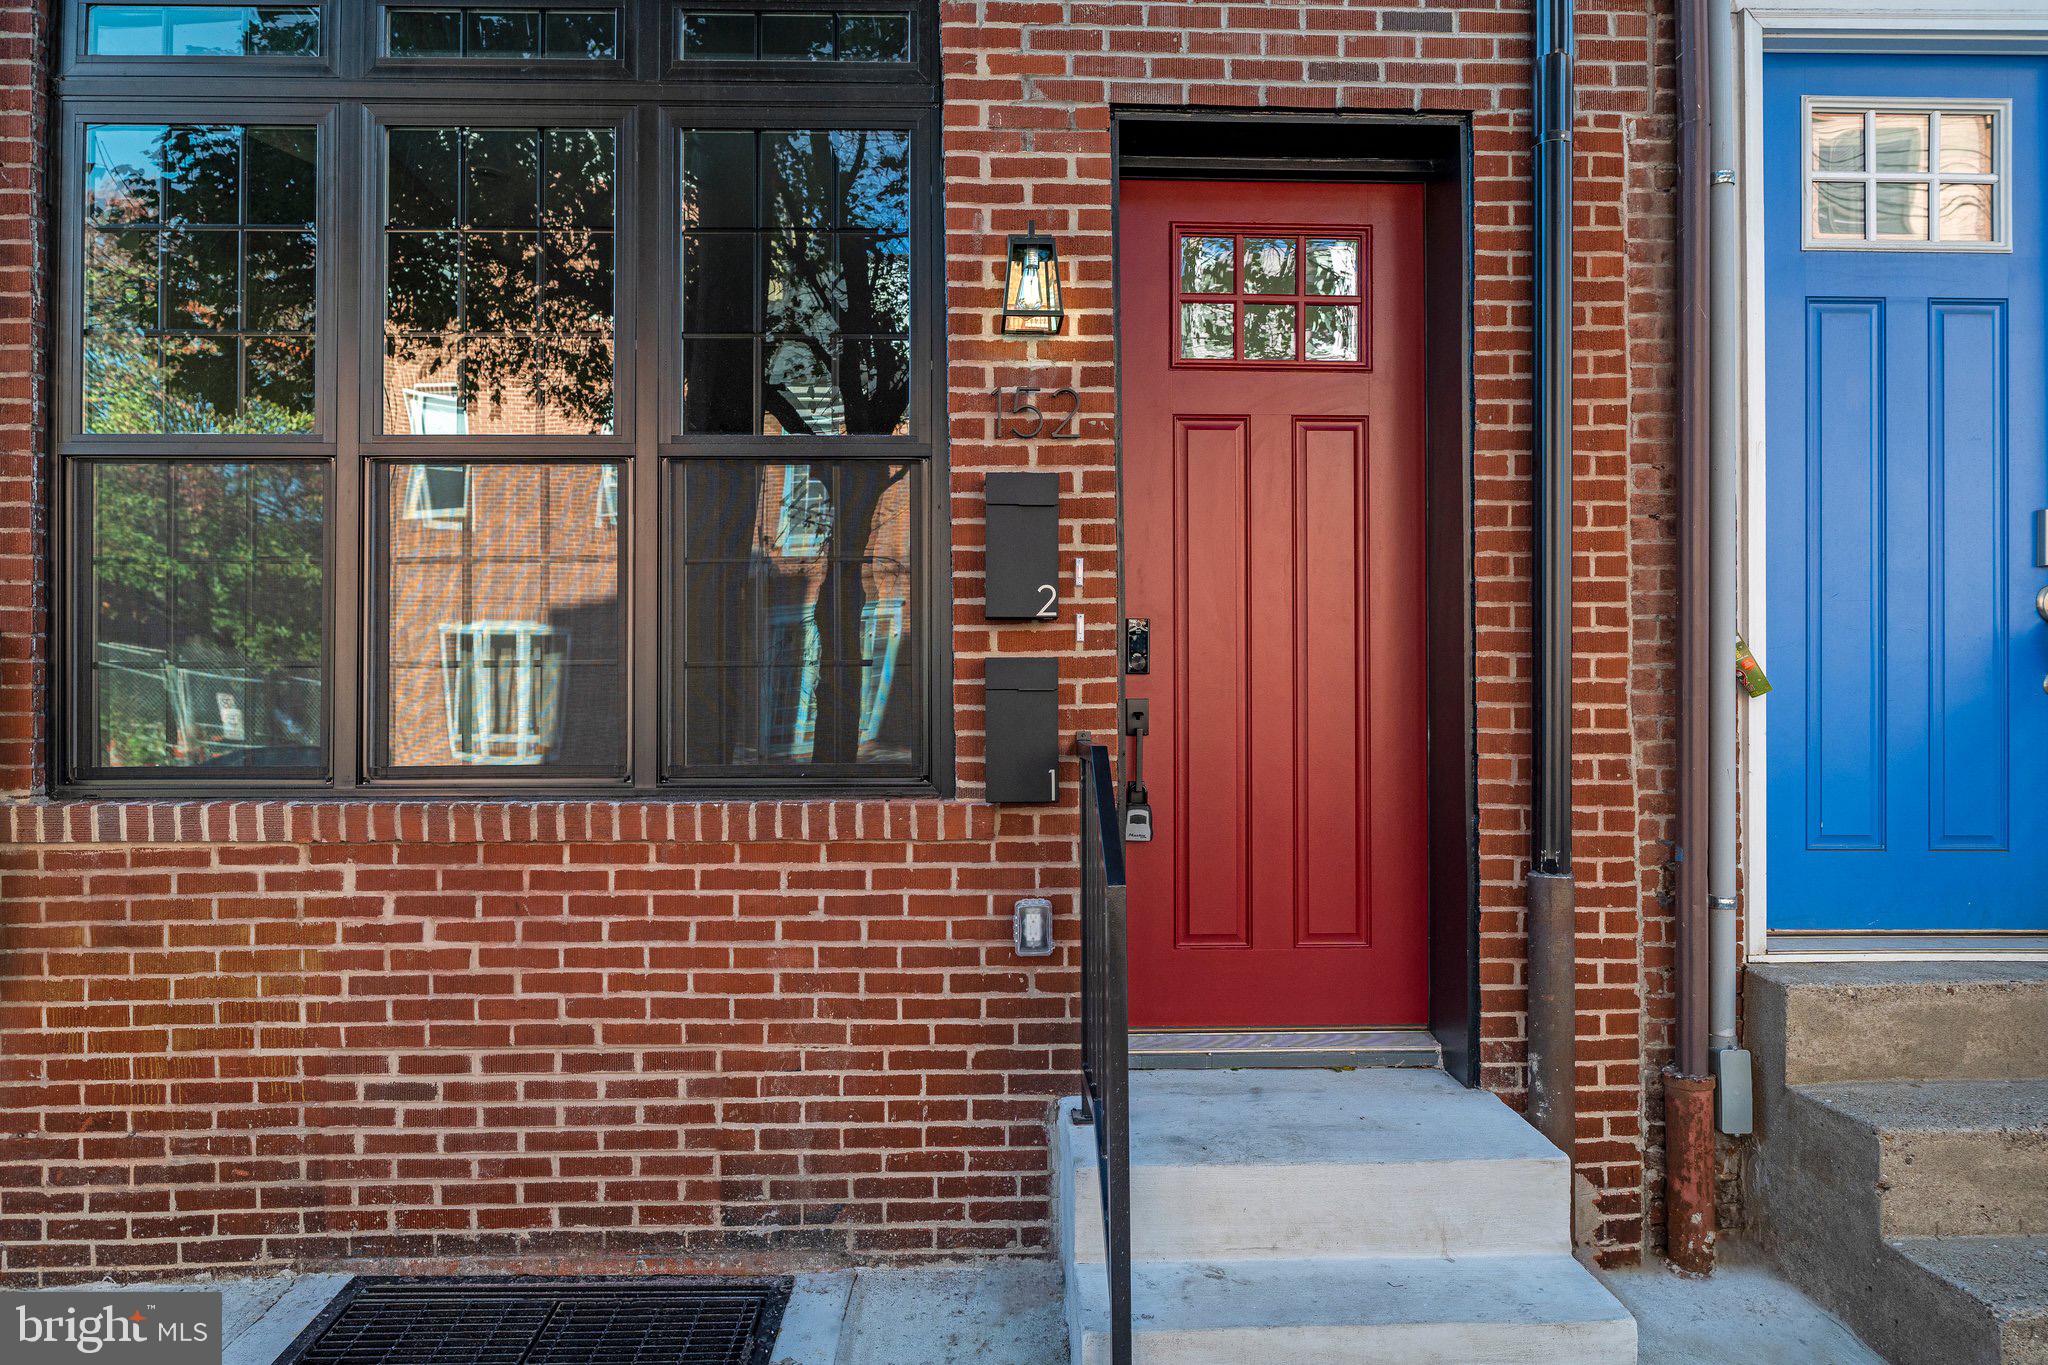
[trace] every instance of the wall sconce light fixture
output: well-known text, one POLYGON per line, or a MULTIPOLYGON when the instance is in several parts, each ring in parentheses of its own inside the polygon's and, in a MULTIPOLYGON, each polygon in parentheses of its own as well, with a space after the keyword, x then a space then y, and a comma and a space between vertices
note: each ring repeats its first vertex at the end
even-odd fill
POLYGON ((1051 237, 1036 233, 1035 222, 1030 222, 1024 235, 1010 235, 1001 331, 1006 335, 1051 336, 1062 330, 1064 315, 1056 245, 1051 237))

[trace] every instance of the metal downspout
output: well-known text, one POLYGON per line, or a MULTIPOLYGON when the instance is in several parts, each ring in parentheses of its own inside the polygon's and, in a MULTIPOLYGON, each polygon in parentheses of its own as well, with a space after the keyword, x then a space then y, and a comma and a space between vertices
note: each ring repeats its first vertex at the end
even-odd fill
POLYGON ((1707 29, 1713 0, 1679 0, 1676 7, 1679 131, 1677 317, 1679 437, 1678 466, 1678 824, 1675 842, 1675 1042, 1673 1062, 1661 1076, 1665 1127, 1664 1196, 1666 1253, 1675 1269, 1697 1276, 1713 1270, 1717 1230, 1714 1171, 1713 1083, 1708 1060, 1709 950, 1707 882, 1709 810, 1708 684, 1704 671, 1710 657, 1708 444, 1709 340, 1709 167, 1706 153, 1707 29))
POLYGON ((1532 748, 1532 866, 1527 887, 1529 1114, 1534 1125, 1569 1156, 1575 1142, 1575 902, 1571 863, 1573 806, 1571 768, 1573 445, 1572 337, 1574 36, 1572 0, 1537 0, 1534 8, 1533 125, 1535 379, 1533 390, 1532 748))
POLYGON ((1710 191, 1710 585, 1707 675, 1709 686, 1709 847, 1708 892, 1711 907, 1710 1038, 1720 1131, 1736 1135, 1751 1131, 1749 1053, 1736 1046, 1739 945, 1736 902, 1738 873, 1737 778, 1738 773, 1736 639, 1739 605, 1738 529, 1741 459, 1740 393, 1741 317, 1736 75, 1733 17, 1724 0, 1716 0, 1709 32, 1709 109, 1712 180, 1710 191))

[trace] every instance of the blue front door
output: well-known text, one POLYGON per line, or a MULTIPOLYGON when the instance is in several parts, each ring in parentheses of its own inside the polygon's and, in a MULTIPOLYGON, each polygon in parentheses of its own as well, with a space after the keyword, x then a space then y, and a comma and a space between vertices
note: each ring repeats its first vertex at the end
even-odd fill
POLYGON ((1766 720, 1767 920, 1772 931, 2048 931, 2048 630, 2034 604, 2048 572, 2034 565, 2032 513, 2048 505, 2048 430, 2044 430, 2044 120, 2048 120, 2048 59, 1772 54, 1764 66, 1766 503, 1766 594, 1765 666, 1773 680, 1766 720))

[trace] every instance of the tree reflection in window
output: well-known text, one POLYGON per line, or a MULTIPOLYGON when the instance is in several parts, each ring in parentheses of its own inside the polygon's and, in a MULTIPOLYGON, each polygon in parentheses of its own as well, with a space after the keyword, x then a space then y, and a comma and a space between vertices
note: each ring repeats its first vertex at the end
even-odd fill
POLYGON ((789 462, 690 460, 675 483, 682 548, 675 642, 683 682, 672 727, 673 766, 695 771, 800 766, 882 773, 912 769, 919 757, 913 603, 914 467, 882 461, 789 462))
POLYGON ((908 434, 909 429, 909 339, 911 299, 909 137, 899 130, 753 131, 699 130, 683 134, 683 425, 685 432, 802 435, 908 434))
POLYGON ((86 131, 82 429, 95 434, 271 434, 307 432, 314 424, 316 130, 308 128, 228 125, 97 125, 86 131))
POLYGON ((324 611, 325 468, 314 462, 220 463, 156 460, 91 464, 86 475, 89 513, 91 761, 103 768, 248 768, 320 771, 325 762, 324 611))
POLYGON ((386 284, 384 430, 410 434, 593 435, 612 431, 614 386, 614 238, 615 132, 605 128, 395 128, 389 132, 385 243, 386 284))

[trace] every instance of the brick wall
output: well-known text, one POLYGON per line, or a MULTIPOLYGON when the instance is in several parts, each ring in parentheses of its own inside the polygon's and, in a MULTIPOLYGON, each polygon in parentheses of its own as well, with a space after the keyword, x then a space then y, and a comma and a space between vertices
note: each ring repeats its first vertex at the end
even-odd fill
POLYGON ((1031 818, 952 802, 750 804, 255 804, 16 809, 0 882, 9 909, 0 1091, 0 1244, 9 1276, 41 1280, 346 1263, 424 1269, 493 1264, 538 1270, 776 1264, 1047 1249, 1046 1117, 1076 1065, 1070 961, 1020 968, 1008 949, 1007 898, 1040 885, 1062 845, 1030 838, 1031 818))
MULTIPOLYGON (((1112 409, 1110 105, 1454 110, 1470 113, 1475 128, 1477 653, 1480 754, 1484 1083, 1519 1103, 1525 1080, 1522 896, 1528 845, 1528 511, 1530 383, 1528 16, 1519 5, 1058 3, 1054 0, 960 0, 947 6, 947 176, 955 309, 952 390, 956 468, 1023 456, 986 443, 989 387, 1071 372, 1103 435, 1112 409), (1037 347, 1037 366, 1017 364, 1014 349, 986 342, 1002 233, 1021 231, 1029 218, 1059 237, 1070 272, 1070 339, 1037 347)), ((1579 1170, 1598 1195, 1592 1240, 1609 1259, 1629 1259, 1644 1244, 1645 1080, 1661 1057, 1645 1050, 1646 1020, 1668 1016, 1668 980, 1643 978, 1644 927, 1667 916, 1660 895, 1671 802, 1671 503, 1670 194, 1674 172, 1670 14, 1653 0, 1596 0, 1579 8, 1577 359, 1576 723, 1581 1014, 1579 1170)), ((1069 492, 1110 493, 1108 449, 1069 447, 1069 492)), ((957 510, 971 516, 975 478, 956 476, 957 510)))
MULTIPOLYGON (((40 648, 34 597, 41 413, 17 377, 40 373, 34 196, 15 168, 40 164, 39 48, 20 4, 8 5, 0 350, 0 613, 0 708, 0 789, 19 794, 0 865, 6 936, 0 1003, 0 1267, 31 1279, 288 1263, 611 1268, 1048 1250, 1044 1120, 1074 1068, 1074 952, 1023 965, 1007 949, 1008 900, 1033 890, 1071 906, 1073 822, 1065 807, 997 812, 980 805, 982 661, 992 653, 1062 653, 1064 726, 1107 732, 1114 722, 1116 613, 1110 105, 1421 109, 1469 112, 1476 147, 1476 515, 1484 1083, 1518 1104, 1524 1082, 1521 887, 1528 845, 1529 18, 1518 3, 1199 4, 957 0, 943 6, 958 802, 86 805, 37 800, 40 648), (983 475, 1028 463, 1063 472, 1065 555, 1083 563, 1076 624, 993 626, 978 619, 983 475), (1064 337, 1023 345, 993 336, 1003 238, 1032 218, 1061 239, 1070 321, 1064 337), (991 388, 1051 380, 1081 391, 1081 439, 1029 445, 993 439, 991 388)), ((1660 897, 1671 793, 1669 195, 1672 172, 1669 17, 1655 0, 1586 0, 1580 16, 1577 629, 1581 1032, 1579 1168, 1598 1210, 1585 1232, 1609 1261, 1640 1251, 1650 1148, 1644 1086, 1667 1042, 1669 944, 1660 897)))

